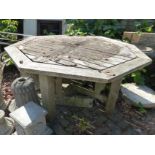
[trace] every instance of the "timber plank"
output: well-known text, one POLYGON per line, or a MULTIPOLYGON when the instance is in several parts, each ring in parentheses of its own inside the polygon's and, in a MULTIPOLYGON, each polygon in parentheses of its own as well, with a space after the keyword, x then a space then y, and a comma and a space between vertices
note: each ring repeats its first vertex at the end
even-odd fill
POLYGON ((32 73, 45 75, 52 76, 59 76, 63 78, 75 79, 80 80, 85 80, 89 81, 102 83, 106 82, 110 82, 125 75, 126 75, 151 63, 151 60, 137 48, 133 45, 116 40, 111 39, 103 37, 91 36, 84 37, 76 36, 72 37, 68 36, 36 36, 38 37, 29 38, 25 41, 22 41, 16 44, 10 46, 6 48, 6 50, 20 70, 24 70, 32 73), (42 51, 42 49, 38 52, 39 47, 34 47, 36 48, 34 51, 32 44, 39 42, 42 46, 46 41, 46 44, 52 47, 54 43, 58 42, 58 44, 54 47, 59 50, 56 52, 48 50, 48 48, 42 51), (86 45, 90 44, 91 42, 93 45, 90 45, 94 48, 96 43, 96 50, 99 45, 99 50, 94 51, 89 49, 85 49, 86 45), (16 49, 20 46, 24 46, 31 45, 32 47, 24 53, 25 47, 16 49), (71 65, 64 65, 58 62, 60 60, 69 61, 71 65), (102 45, 109 47, 103 47, 109 49, 109 51, 101 50, 102 45), (36 56, 35 58, 28 58, 30 54, 36 56), (114 46, 118 46, 119 51, 113 49, 114 46), (68 49, 60 50, 64 46, 69 47, 68 49), (81 51, 80 49, 84 49, 86 51, 81 51), (94 45, 92 42, 96 41, 94 45), (39 58, 37 56, 39 52, 39 58), (67 60, 66 60, 66 56, 68 56, 67 60), (55 47, 60 45, 60 47, 55 47), (35 59, 35 61, 32 60, 35 59))
POLYGON ((55 83, 55 79, 56 78, 42 75, 39 75, 40 88, 42 96, 42 100, 43 106, 46 110, 47 108, 48 114, 48 118, 51 122, 52 121, 54 117, 56 112, 55 97, 56 96, 55 93, 56 93, 55 90, 56 92, 55 83))

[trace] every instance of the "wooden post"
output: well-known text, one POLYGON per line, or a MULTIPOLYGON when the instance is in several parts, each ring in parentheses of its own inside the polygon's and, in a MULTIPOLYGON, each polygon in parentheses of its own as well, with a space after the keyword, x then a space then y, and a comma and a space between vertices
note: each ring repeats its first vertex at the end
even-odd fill
POLYGON ((40 88, 42 96, 42 100, 43 106, 46 110, 47 108, 48 113, 47 118, 50 120, 48 121, 52 121, 54 118, 56 110, 55 103, 56 96, 55 91, 56 93, 55 86, 55 78, 53 77, 51 77, 43 75, 39 75, 40 88))
POLYGON ((122 79, 118 79, 118 80, 112 82, 111 85, 109 94, 108 99, 106 105, 106 112, 109 114, 111 114, 113 111, 115 107, 116 102, 119 94, 120 87, 122 79))
POLYGON ((63 101, 63 97, 62 86, 62 78, 56 78, 55 81, 55 86, 56 92, 55 91, 56 94, 57 100, 61 105, 63 101))

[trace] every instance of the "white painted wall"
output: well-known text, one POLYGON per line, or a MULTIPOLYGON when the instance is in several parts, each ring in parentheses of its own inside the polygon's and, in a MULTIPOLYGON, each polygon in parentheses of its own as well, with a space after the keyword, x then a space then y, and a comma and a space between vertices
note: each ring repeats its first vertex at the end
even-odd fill
POLYGON ((35 19, 24 19, 23 26, 24 24, 24 34, 31 35, 37 35, 37 20, 35 19))

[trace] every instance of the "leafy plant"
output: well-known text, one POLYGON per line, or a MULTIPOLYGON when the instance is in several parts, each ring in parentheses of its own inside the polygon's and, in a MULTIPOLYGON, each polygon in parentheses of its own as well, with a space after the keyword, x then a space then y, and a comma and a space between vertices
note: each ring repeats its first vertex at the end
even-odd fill
POLYGON ((79 35, 83 36, 88 35, 97 35, 104 36, 112 38, 117 38, 121 39, 123 31, 124 31, 124 26, 121 24, 120 20, 112 19, 111 20, 105 19, 84 19, 78 19, 76 20, 67 20, 68 26, 66 33, 66 34, 71 35, 79 35))
POLYGON ((140 109, 137 109, 141 112, 139 113, 146 114, 147 112, 147 111, 143 106, 141 103, 138 103, 137 107, 140 109))
POLYGON ((148 32, 149 33, 153 31, 153 29, 154 25, 149 23, 148 20, 143 20, 141 21, 135 21, 135 26, 136 32, 140 33, 143 32, 148 32))
POLYGON ((79 118, 79 117, 75 115, 74 114, 72 118, 75 120, 77 129, 80 134, 82 134, 91 129, 93 129, 93 127, 90 123, 89 121, 88 121, 84 118, 79 118))
MULTIPOLYGON (((0 20, 0 32, 12 32, 10 33, 14 32, 17 32, 18 22, 17 20, 6 19, 4 20, 0 20)), ((1 33, 0 34, 0 38, 4 38, 2 40, 6 41, 10 43, 15 43, 13 42, 17 41, 17 36, 11 34, 1 33)), ((6 66, 12 65, 14 64, 11 58, 5 53, 3 53, 2 58, 3 61, 5 62, 6 66)))
POLYGON ((133 83, 133 82, 137 84, 138 85, 143 85, 147 83, 147 72, 146 74, 147 70, 145 69, 141 69, 143 70, 139 70, 132 73, 124 77, 123 82, 124 83, 133 83))
MULTIPOLYGON (((18 22, 17 20, 6 19, 4 20, 0 20, 0 31, 3 32, 17 32, 18 22)), ((0 37, 5 39, 12 40, 17 40, 17 37, 15 35, 7 34, 0 33, 0 37)))
POLYGON ((10 58, 6 52, 5 51, 2 55, 2 58, 1 58, 3 62, 4 62, 6 66, 9 66, 14 64, 13 60, 10 58))
POLYGON ((142 71, 137 71, 131 74, 131 78, 133 78, 133 81, 138 85, 144 85, 145 83, 145 79, 143 73, 147 72, 144 70, 140 70, 142 71))
MULTIPOLYGON (((128 20, 110 19, 77 19, 73 20, 67 20, 67 27, 66 34, 71 35, 79 35, 83 36, 88 35, 96 35, 109 37, 111 38, 122 39, 122 35, 125 30, 129 31, 128 30, 128 29, 125 25, 127 24, 123 24, 128 20)), ((153 30, 154 24, 149 22, 149 20, 135 20, 133 23, 132 29, 136 32, 138 33, 145 32, 153 32, 153 30)))

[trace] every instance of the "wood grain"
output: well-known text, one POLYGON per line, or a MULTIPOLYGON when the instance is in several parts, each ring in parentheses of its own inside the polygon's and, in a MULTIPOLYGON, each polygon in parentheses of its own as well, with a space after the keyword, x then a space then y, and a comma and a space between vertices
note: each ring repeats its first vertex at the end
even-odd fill
POLYGON ((74 36, 65 36, 43 36, 31 37, 12 45, 5 48, 7 52, 13 60, 19 69, 28 72, 35 74, 39 74, 58 77, 73 79, 90 81, 94 82, 105 83, 118 79, 125 75, 126 75, 151 63, 151 59, 150 59, 137 48, 133 45, 116 40, 111 39, 103 37, 89 36, 84 37, 74 36))

